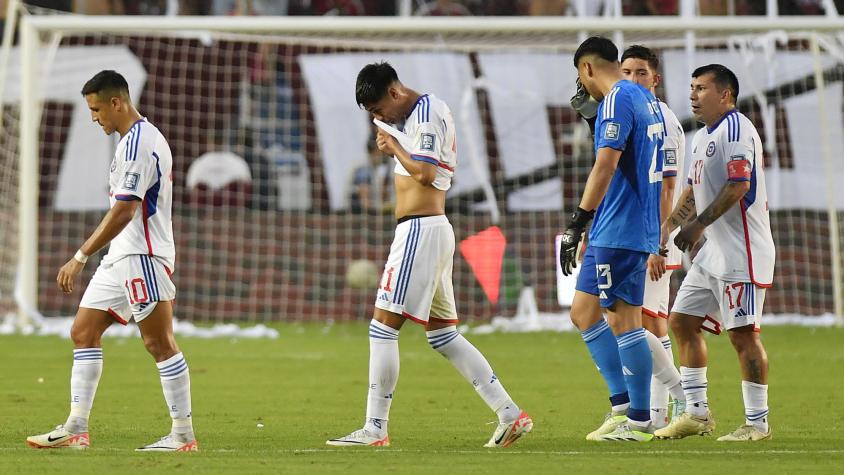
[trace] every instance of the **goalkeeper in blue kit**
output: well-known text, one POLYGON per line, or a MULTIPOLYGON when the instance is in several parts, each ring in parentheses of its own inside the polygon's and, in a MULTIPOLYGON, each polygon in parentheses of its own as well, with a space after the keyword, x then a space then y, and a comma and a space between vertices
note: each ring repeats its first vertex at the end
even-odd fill
POLYGON ((641 322, 641 306, 643 302, 647 255, 659 252, 660 234, 659 206, 662 163, 659 153, 663 143, 663 120, 656 99, 647 89, 622 78, 616 45, 606 38, 591 36, 580 45, 574 57, 581 92, 573 100, 574 107, 583 112, 590 104, 589 96, 599 102, 594 124, 596 158, 579 205, 573 214, 561 242, 560 259, 564 274, 568 275, 576 265, 577 251, 587 225, 594 217, 571 310, 571 317, 609 389, 612 410, 600 427, 586 436, 588 440, 650 441, 654 436, 650 421, 650 388, 652 372, 652 359, 641 322))

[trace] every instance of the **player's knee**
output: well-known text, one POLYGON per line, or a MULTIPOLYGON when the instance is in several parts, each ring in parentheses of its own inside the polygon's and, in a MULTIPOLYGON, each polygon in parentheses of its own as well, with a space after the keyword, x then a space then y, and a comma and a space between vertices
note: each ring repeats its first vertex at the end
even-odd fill
POLYGON ((401 316, 385 310, 376 307, 376 309, 373 315, 373 320, 374 320, 393 329, 397 331, 400 330, 403 325, 405 319, 401 316))
POLYGON ((572 323, 581 331, 588 329, 596 323, 602 318, 602 313, 597 301, 597 297, 592 296, 594 301, 590 301, 589 296, 578 293, 573 300, 570 315, 572 323))
POLYGON ((145 337, 143 341, 145 347, 150 354, 157 361, 163 361, 173 356, 178 353, 178 349, 173 338, 145 337))
POLYGON ((697 333, 699 333, 701 324, 701 319, 683 314, 671 313, 669 320, 669 325, 673 334, 678 338, 688 338, 697 333))
POLYGON ((736 351, 741 352, 761 346, 761 341, 759 338, 759 334, 754 330, 752 326, 747 326, 729 330, 731 331, 728 332, 732 344, 736 351))
POLYGON ((71 328, 70 336, 76 348, 92 348, 100 346, 100 335, 92 328, 79 322, 79 320, 75 320, 71 328))

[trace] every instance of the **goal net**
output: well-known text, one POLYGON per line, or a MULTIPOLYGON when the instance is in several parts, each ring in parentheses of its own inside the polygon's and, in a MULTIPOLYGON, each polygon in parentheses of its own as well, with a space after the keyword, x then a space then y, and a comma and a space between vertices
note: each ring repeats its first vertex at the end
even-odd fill
POLYGON ((841 313, 841 258, 844 193, 838 187, 844 180, 840 151, 844 150, 842 21, 825 19, 766 20, 637 18, 588 20, 570 18, 438 19, 179 18, 43 16, 24 16, 18 41, 9 58, 0 139, 0 314, 22 312, 30 317, 72 315, 101 254, 93 256, 74 295, 64 296, 55 285, 55 274, 94 229, 108 207, 108 168, 118 137, 106 137, 92 121, 79 90, 98 70, 115 69, 125 75, 138 110, 166 135, 174 155, 174 226, 177 248, 177 317, 198 322, 331 321, 368 318, 395 225, 390 160, 372 150, 370 118, 354 102, 354 80, 359 69, 368 62, 388 60, 406 85, 422 93, 433 93, 451 106, 458 129, 459 167, 446 206, 458 240, 453 277, 460 318, 476 322, 516 312, 523 289, 531 287, 539 312, 560 313, 553 241, 581 194, 594 157, 589 133, 568 105, 574 90, 573 50, 587 34, 604 34, 623 47, 640 43, 660 52, 663 81, 657 92, 675 112, 689 135, 697 130, 687 102, 691 69, 718 61, 737 73, 741 86, 739 109, 751 118, 763 139, 772 223, 777 250, 775 287, 767 293, 765 312, 814 319, 841 313))

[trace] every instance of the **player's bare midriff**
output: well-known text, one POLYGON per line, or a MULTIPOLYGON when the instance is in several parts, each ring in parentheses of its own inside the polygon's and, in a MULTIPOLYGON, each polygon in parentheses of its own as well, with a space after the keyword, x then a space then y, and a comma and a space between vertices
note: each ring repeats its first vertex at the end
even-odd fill
POLYGON ((441 215, 445 214, 445 198, 446 192, 435 188, 432 186, 424 186, 411 177, 400 175, 395 175, 396 203, 395 214, 396 220, 406 216, 420 216, 441 215))

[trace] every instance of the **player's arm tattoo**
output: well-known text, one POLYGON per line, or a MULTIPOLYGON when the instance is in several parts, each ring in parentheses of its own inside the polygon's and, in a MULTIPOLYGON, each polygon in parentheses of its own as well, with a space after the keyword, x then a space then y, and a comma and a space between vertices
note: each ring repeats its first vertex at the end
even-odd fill
POLYGON ((689 185, 684 191, 677 205, 666 221, 669 227, 669 231, 672 231, 678 227, 688 222, 696 217, 696 208, 694 194, 692 189, 689 185))
POLYGON ((707 226, 711 224, 721 216, 741 199, 748 191, 750 183, 746 181, 742 182, 730 182, 725 185, 710 205, 702 212, 698 215, 697 220, 700 224, 707 226))

